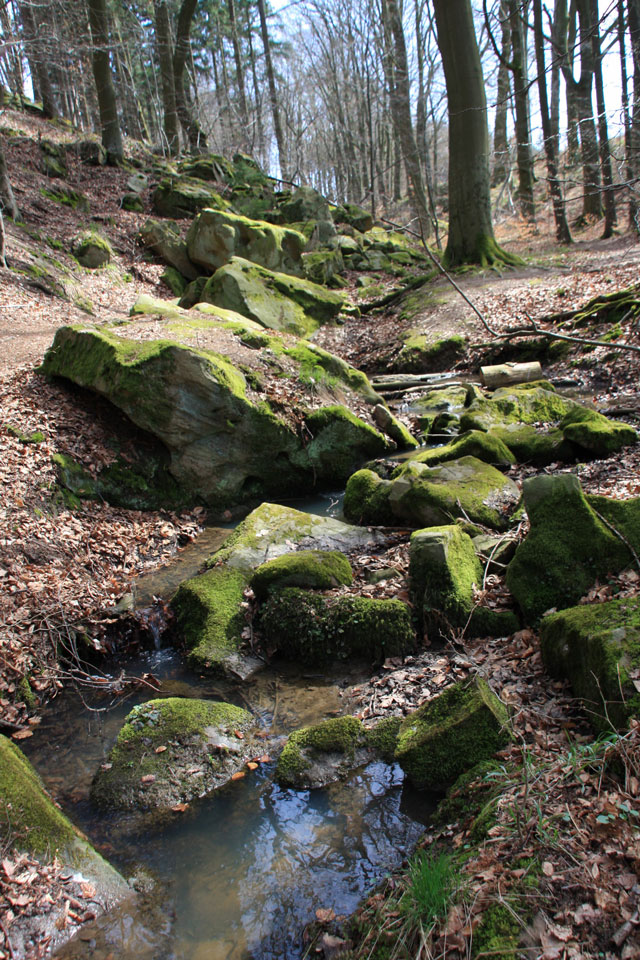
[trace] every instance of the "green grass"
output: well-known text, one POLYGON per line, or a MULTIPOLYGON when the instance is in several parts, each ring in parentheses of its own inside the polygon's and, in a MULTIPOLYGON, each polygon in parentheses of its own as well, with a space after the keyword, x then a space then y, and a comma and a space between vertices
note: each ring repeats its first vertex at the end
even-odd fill
POLYGON ((410 921, 428 928, 433 923, 446 917, 451 898, 457 886, 452 855, 444 853, 434 854, 420 849, 411 860, 408 873, 409 885, 401 903, 402 911, 410 921))

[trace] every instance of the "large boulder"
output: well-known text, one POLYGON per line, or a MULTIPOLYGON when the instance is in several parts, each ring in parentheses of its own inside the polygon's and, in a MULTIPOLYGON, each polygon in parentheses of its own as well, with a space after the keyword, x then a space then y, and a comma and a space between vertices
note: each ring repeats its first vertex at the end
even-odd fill
POLYGON ((273 272, 241 258, 235 257, 218 269, 205 285, 201 295, 203 300, 229 310, 235 311, 267 328, 292 333, 298 336, 309 336, 319 325, 333 321, 344 307, 346 297, 309 281, 282 273, 273 272))
MULTIPOLYGON (((94 886, 95 890, 87 906, 94 913, 101 913, 133 892, 121 875, 105 861, 48 795, 33 767, 15 744, 0 734, 0 835, 19 851, 23 851, 45 862, 58 861, 68 875, 67 897, 86 897, 86 887, 94 886)), ((42 914, 35 903, 29 908, 30 922, 24 925, 17 923, 11 926, 11 942, 14 957, 32 955, 33 941, 29 942, 31 935, 37 934, 41 942, 47 941, 54 950, 74 931, 69 927, 64 898, 50 905, 42 914)), ((3 846, 3 854, 10 870, 10 851, 3 846)))
POLYGON ((152 203, 155 213, 160 216, 176 219, 190 218, 207 208, 224 210, 229 208, 229 203, 225 200, 204 181, 187 177, 171 177, 161 181, 155 189, 152 195, 152 203))
POLYGON ((331 589, 338 586, 351 584, 353 576, 348 559, 339 551, 301 550, 273 558, 260 565, 254 573, 251 582, 251 587, 259 600, 264 600, 270 592, 287 587, 300 587, 323 590, 331 589))
POLYGON ((532 623, 552 608, 562 609, 576 604, 600 576, 618 572, 633 561, 633 550, 640 550, 640 499, 623 502, 600 497, 587 498, 583 493, 578 479, 574 474, 543 475, 525 480, 523 488, 524 505, 532 527, 507 568, 507 584, 528 622, 532 623))
POLYGON ((540 628, 541 647, 544 664, 553 676, 568 679, 576 696, 580 698, 591 722, 600 732, 610 732, 612 726, 620 730, 626 730, 630 718, 640 716, 640 601, 637 597, 574 607, 549 615, 543 619, 540 628))
POLYGON ((228 782, 234 774, 240 772, 255 751, 255 739, 250 735, 254 720, 245 709, 226 703, 196 699, 169 698, 154 700, 138 705, 129 713, 113 747, 95 775, 91 789, 91 798, 96 805, 106 809, 167 809, 206 795, 228 782))
POLYGON ((518 629, 518 620, 512 612, 500 612, 477 605, 474 593, 482 586, 483 570, 470 537, 457 525, 447 525, 413 532, 410 543, 410 582, 414 605, 420 627, 430 639, 449 638, 455 629, 464 629, 468 635, 506 635, 518 629))
POLYGON ((347 203, 344 205, 334 208, 332 212, 334 222, 340 224, 346 224, 363 233, 372 229, 373 225, 373 218, 371 213, 356 205, 357 204, 347 203))
POLYGON ((173 267, 184 277, 188 280, 194 280, 198 277, 199 272, 188 256, 186 242, 182 239, 179 226, 175 221, 169 220, 160 221, 152 219, 148 219, 140 230, 140 238, 143 244, 155 253, 167 264, 173 267))
MULTIPOLYGON (((141 341, 123 339, 105 328, 61 327, 40 369, 46 375, 64 377, 107 398, 137 425, 160 440, 168 452, 170 474, 190 501, 202 501, 223 511, 233 504, 294 495, 315 485, 328 486, 342 483, 362 461, 384 454, 390 447, 383 436, 340 404, 311 411, 303 405, 288 419, 272 411, 263 397, 253 395, 244 373, 216 351, 185 347, 171 340, 141 341), (306 420, 306 429, 301 432, 299 424, 306 420)), ((282 355, 284 377, 296 376, 296 398, 304 396, 303 372, 314 378, 313 391, 316 399, 326 373, 333 391, 339 382, 345 399, 367 385, 363 376, 310 345, 299 344, 289 350, 279 342, 271 350, 269 337, 264 345, 269 358, 263 369, 279 376, 278 349, 282 355)), ((216 337, 225 337, 239 356, 241 347, 255 364, 255 353, 251 331, 239 327, 238 336, 211 321, 216 337)))
POLYGON ((491 759, 496 752, 507 745, 511 738, 507 710, 482 678, 477 677, 451 685, 437 696, 425 703, 404 720, 399 730, 395 757, 414 786, 433 790, 443 790, 452 785, 459 776, 481 761, 491 759))
POLYGON ((271 582, 284 584, 304 580, 308 586, 347 581, 350 573, 349 563, 341 554, 357 548, 365 549, 382 540, 381 535, 331 518, 308 514, 280 505, 263 503, 242 521, 219 550, 210 558, 208 571, 183 583, 172 601, 179 635, 189 649, 188 660, 195 669, 243 677, 249 675, 258 664, 240 652, 246 624, 241 606, 244 592, 253 582, 260 597, 271 582), (317 561, 309 563, 310 551, 317 561), (334 557, 340 551, 341 561, 334 557))
POLYGON ((495 468, 471 455, 432 467, 410 459, 395 470, 390 480, 382 479, 367 469, 356 472, 348 481, 344 504, 345 516, 355 522, 374 523, 389 523, 393 519, 417 527, 445 525, 458 516, 497 530, 506 530, 519 500, 519 492, 516 484, 495 468))
POLYGON ((301 256, 306 244, 306 238, 296 231, 220 210, 204 210, 193 222, 187 234, 187 250, 191 261, 201 267, 203 273, 212 273, 225 264, 233 257, 239 257, 273 271, 300 276, 302 272, 301 256))
POLYGON ((482 431, 472 430, 457 436, 448 443, 441 446, 421 451, 411 457, 412 461, 426 464, 432 466, 448 461, 459 459, 465 456, 472 456, 486 463, 503 468, 507 468, 515 463, 516 459, 505 444, 496 437, 482 431))
POLYGON ((107 238, 94 231, 90 230, 84 232, 73 244, 73 254, 81 265, 89 269, 95 269, 107 265, 113 257, 113 250, 107 238))

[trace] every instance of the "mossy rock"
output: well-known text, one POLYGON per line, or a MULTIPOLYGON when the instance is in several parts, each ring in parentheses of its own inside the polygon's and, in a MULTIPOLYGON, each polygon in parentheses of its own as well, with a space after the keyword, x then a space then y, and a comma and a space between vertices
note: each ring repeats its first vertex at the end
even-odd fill
POLYGON ((339 481, 344 484, 358 466, 366 460, 382 456, 389 452, 390 445, 383 435, 370 425, 366 424, 342 405, 330 405, 309 412, 305 418, 306 432, 309 438, 303 449, 292 457, 293 461, 306 469, 311 468, 316 476, 326 476, 328 472, 339 481))
POLYGON ((349 585, 353 579, 351 567, 346 557, 338 551, 322 551, 300 550, 277 557, 267 561, 259 566, 251 579, 250 585, 258 599, 264 599, 271 590, 287 587, 303 587, 312 589, 329 590, 342 584, 349 585))
POLYGON ((399 732, 395 757, 415 787, 437 790, 444 790, 466 771, 482 760, 492 758, 495 753, 509 743, 511 736, 506 708, 492 692, 484 680, 478 677, 452 685, 405 718, 399 732))
POLYGON ((419 444, 409 431, 390 411, 387 407, 382 404, 378 404, 374 407, 373 414, 374 420, 382 432, 392 440, 397 445, 400 450, 413 449, 417 448, 419 444))
POLYGON ((386 762, 390 764, 394 762, 399 732, 403 721, 401 717, 397 716, 383 717, 375 726, 367 730, 367 739, 370 747, 374 754, 386 762))
POLYGON ((471 430, 455 438, 449 443, 442 446, 417 453, 411 457, 412 461, 434 466, 440 463, 461 458, 465 456, 472 456, 486 463, 503 468, 507 468, 516 462, 515 456, 499 438, 490 434, 475 430, 471 430))
POLYGON ((167 266, 159 279, 167 285, 174 296, 179 298, 184 295, 187 285, 187 280, 175 267, 167 266))
POLYGON ((344 273, 345 267, 344 260, 339 250, 320 250, 304 253, 302 259, 304 275, 309 280, 320 285, 329 285, 334 278, 344 273))
POLYGON ((65 147, 61 144, 57 144, 47 139, 41 139, 39 142, 40 156, 40 167, 42 171, 47 177, 54 178, 65 179, 67 175, 67 164, 65 147))
MULTIPOLYGON (((507 440, 506 428, 514 424, 538 425, 537 433, 541 433, 539 425, 544 424, 551 430, 560 430, 564 439, 570 443, 577 454, 606 457, 637 441, 637 431, 625 424, 613 421, 594 410, 558 394, 551 385, 545 382, 534 382, 514 387, 505 387, 495 391, 490 399, 476 399, 461 416, 461 429, 493 430, 506 444, 507 440)), ((559 439, 555 433, 551 440, 560 446, 559 439)), ((530 433, 524 436, 532 443, 535 437, 530 433)), ((560 451, 567 457, 568 449, 560 447, 560 451)), ((537 451, 539 458, 543 459, 538 442, 537 451)))
POLYGON ((358 767, 366 763, 371 757, 364 728, 360 720, 350 716, 328 719, 316 725, 295 731, 290 735, 278 760, 274 778, 281 786, 302 789, 323 787, 334 781, 346 778, 358 767))
POLYGON ((280 504, 262 503, 243 520, 230 535, 221 549, 214 554, 207 563, 212 566, 223 563, 246 574, 250 580, 252 571, 268 560, 287 554, 293 550, 335 551, 350 552, 354 550, 364 552, 385 541, 381 533, 345 523, 334 518, 310 514, 280 504))
POLYGON ((195 281, 200 273, 188 257, 186 242, 182 239, 179 225, 174 220, 160 221, 149 218, 140 230, 139 237, 144 246, 156 253, 165 263, 175 268, 186 280, 195 281))
POLYGON ((428 335, 417 332, 412 332, 403 338, 403 345, 393 365, 394 369, 399 372, 426 372, 447 369, 464 355, 468 341, 463 336, 456 334, 440 339, 431 339, 428 335))
POLYGON ((105 166, 107 162, 107 152, 98 140, 86 139, 77 142, 71 145, 71 149, 76 153, 83 164, 94 166, 105 166))
POLYGON ((290 199, 277 206, 283 222, 290 223, 313 220, 329 220, 330 216, 329 202, 314 188, 307 186, 301 186, 294 191, 290 199))
POLYGON ((273 182, 268 175, 264 173, 257 162, 249 155, 238 151, 233 158, 234 182, 235 186, 244 185, 265 189, 272 193, 273 190, 273 182))
POLYGON ((90 201, 85 195, 64 183, 60 182, 41 189, 41 195, 59 204, 84 213, 89 213, 90 209, 90 201))
POLYGON ((182 583, 171 603, 176 619, 177 633, 188 649, 188 662, 193 669, 222 674, 227 670, 227 663, 237 652, 242 640, 242 632, 245 625, 242 604, 249 579, 245 572, 221 565, 182 583))
POLYGON ((178 166, 181 174, 191 178, 212 182, 233 183, 235 175, 234 165, 222 155, 214 154, 207 154, 195 157, 191 157, 180 162, 178 166))
POLYGON ((468 636, 503 635, 511 633, 518 628, 518 620, 513 612, 499 612, 486 607, 477 606, 474 599, 474 589, 482 585, 483 569, 477 557, 472 539, 456 524, 415 531, 410 539, 410 588, 420 630, 431 640, 449 639, 455 629, 464 629, 468 636))
POLYGON ((572 461, 575 457, 575 448, 565 436, 562 430, 558 428, 539 428, 531 424, 513 423, 501 427, 497 426, 493 427, 486 436, 495 438, 509 450, 517 462, 541 467, 557 461, 572 461))
POLYGON ((355 204, 347 203, 343 205, 335 208, 331 212, 335 223, 340 224, 347 224, 361 233, 365 233, 373 228, 373 218, 371 213, 355 204))
POLYGON ((258 220, 254 220, 224 210, 204 210, 194 221, 188 231, 186 240, 188 254, 191 261, 200 267, 202 273, 212 273, 235 257, 251 262, 272 271, 299 276, 303 273, 301 256, 307 241, 303 235, 293 230, 258 220))
POLYGON ((73 249, 73 254, 81 265, 90 269, 94 269, 107 265, 112 259, 114 254, 110 243, 107 238, 93 231, 86 231, 74 242, 73 249))
MULTIPOLYGON (((307 417, 308 432, 303 438, 298 428, 299 419, 276 416, 267 404, 250 400, 244 374, 221 354, 184 346, 172 340, 140 341, 123 339, 105 328, 89 329, 80 326, 60 328, 40 370, 44 375, 64 377, 107 398, 138 426, 159 440, 168 450, 168 470, 186 502, 205 502, 223 511, 236 504, 295 495, 316 485, 330 487, 343 481, 365 459, 385 453, 388 446, 383 436, 348 411, 344 406, 334 405, 309 413, 306 407, 299 408, 299 418, 307 417)), ((323 383, 347 397, 355 395, 369 397, 372 393, 366 377, 326 352, 301 342, 291 349, 273 341, 276 348, 285 353, 289 369, 293 360, 302 396, 306 376, 313 378, 314 399, 323 383)), ((220 320, 188 317, 173 304, 166 304, 171 319, 185 322, 220 324, 220 320)), ((276 349, 269 354, 269 362, 278 370, 276 349)), ((246 330, 247 320, 232 328, 246 330)), ((156 312, 157 304, 152 301, 149 312, 156 312)))
POLYGON ((568 474, 542 475, 525 480, 523 487, 524 504, 532 526, 525 540, 518 548, 507 570, 507 584, 528 622, 533 623, 547 611, 553 608, 561 609, 575 605, 599 577, 618 572, 633 561, 631 549, 609 528, 611 524, 619 530, 637 552, 640 547, 640 500, 622 502, 617 506, 603 498, 585 498, 576 475, 568 474), (599 512, 607 522, 600 519, 599 512))
POLYGON ((391 509, 396 518, 415 527, 446 525, 457 517, 464 517, 474 523, 479 523, 496 530, 507 529, 520 497, 516 484, 493 467, 470 455, 432 467, 409 460, 394 471, 388 496, 391 509))
POLYGON ((319 325, 332 322, 344 307, 346 297, 309 281, 282 273, 271 271, 238 257, 234 257, 227 263, 218 269, 202 290, 202 300, 234 311, 259 323, 266 328, 292 333, 298 336, 308 336, 316 330, 319 325))
POLYGON ((540 628, 541 647, 544 664, 553 676, 568 679, 575 695, 580 698, 591 723, 600 732, 610 732, 612 727, 622 731, 627 730, 630 717, 640 717, 640 693, 638 689, 640 674, 640 601, 636 598, 625 598, 608 602, 577 606, 549 615, 542 620, 540 628))
POLYGON ((130 191, 123 195, 120 201, 120 205, 122 209, 129 212, 140 213, 144 213, 144 203, 140 195, 134 191, 130 191))
POLYGON ((205 181, 188 177, 171 177, 161 181, 152 194, 152 203, 155 213, 163 217, 178 219, 190 218, 207 208, 226 210, 230 205, 205 181))
POLYGON ((390 481, 382 478, 372 470, 364 468, 351 475, 348 480, 343 501, 343 510, 345 518, 351 522, 371 524, 382 526, 392 526, 397 525, 397 519, 391 507, 389 498, 392 485, 390 481))
POLYGON ((442 413, 454 413, 459 416, 463 409, 470 402, 468 388, 463 386, 452 386, 437 390, 430 390, 420 397, 411 402, 415 411, 420 429, 425 433, 429 433, 437 416, 442 413))
POLYGON ((285 658, 311 664, 329 663, 334 659, 362 658, 372 662, 378 662, 389 656, 401 656, 415 648, 415 639, 408 607, 399 600, 376 600, 364 597, 344 596, 329 600, 318 594, 292 587, 287 587, 271 594, 261 610, 260 623, 266 642, 285 658))
POLYGON ((86 838, 54 803, 46 792, 39 777, 27 759, 15 744, 0 734, 0 833, 11 840, 13 846, 46 861, 57 858, 60 863, 82 873, 85 879, 94 881, 98 887, 97 901, 102 905, 114 903, 128 893, 130 889, 122 877, 91 846, 86 838))
POLYGON ((250 735, 253 719, 247 711, 231 704, 197 699, 169 698, 153 700, 136 706, 129 714, 105 763, 98 769, 91 786, 91 800, 102 809, 133 809, 152 810, 166 808, 204 796, 227 783, 233 775, 243 768, 255 748, 253 739, 250 735))

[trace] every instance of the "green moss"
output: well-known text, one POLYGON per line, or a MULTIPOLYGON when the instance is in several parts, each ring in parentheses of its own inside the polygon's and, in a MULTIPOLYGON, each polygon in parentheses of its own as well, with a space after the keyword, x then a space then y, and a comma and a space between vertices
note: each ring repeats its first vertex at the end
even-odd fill
MULTIPOLYGON (((516 599, 528 623, 534 623, 547 609, 571 607, 585 594, 598 577, 623 569, 633 559, 630 550, 599 518, 585 497, 575 476, 565 474, 554 476, 542 475, 525 481, 523 489, 525 506, 531 523, 531 529, 526 539, 518 548, 507 570, 507 585, 516 599)), ((614 506, 613 511, 637 517, 629 526, 630 533, 637 523, 638 509, 618 511, 614 506)), ((606 510, 612 510, 603 498, 597 502, 606 510)))
POLYGON ((273 589, 285 587, 302 587, 328 590, 343 584, 351 584, 353 576, 349 562, 345 556, 338 551, 317 551, 303 550, 286 554, 268 561, 258 567, 251 580, 251 586, 258 598, 262 599, 273 589))
POLYGON ((17 687, 17 698, 23 702, 31 712, 37 705, 37 698, 32 689, 29 680, 27 676, 22 676, 19 681, 17 687))
POLYGON ((55 202, 83 212, 88 213, 90 208, 89 200, 86 196, 74 190, 65 184, 60 183, 48 188, 41 188, 40 193, 42 196, 55 202))
POLYGON ((176 614, 177 628, 189 651, 188 661, 194 668, 222 672, 226 658, 236 651, 241 641, 244 619, 241 605, 248 580, 240 570, 224 567, 215 567, 206 573, 186 581, 180 587, 172 601, 172 608, 176 614))
POLYGON ((507 710, 491 692, 485 681, 478 677, 452 685, 436 697, 428 701, 405 719, 399 733, 396 758, 415 786, 439 789, 452 784, 459 776, 483 759, 489 759, 510 741, 507 710))
POLYGON ((45 854, 52 857, 72 846, 79 834, 61 811, 57 809, 44 791, 41 781, 21 751, 9 740, 0 733, 0 827, 3 835, 11 838, 17 847, 35 854, 45 854))
POLYGON ((576 454, 572 445, 565 437, 563 431, 558 428, 540 429, 531 424, 514 423, 503 426, 494 426, 487 435, 495 437, 510 450, 517 462, 531 464, 535 466, 544 466, 559 460, 563 461, 572 460, 576 454))
MULTIPOLYGON (((294 348, 282 348, 282 342, 278 340, 282 353, 299 363, 299 378, 303 383, 317 386, 324 385, 335 388, 340 389, 341 384, 345 384, 351 389, 363 396, 369 403, 379 403, 379 397, 373 389, 366 375, 353 367, 337 356, 307 341, 300 341, 294 348)), ((274 344, 270 343, 270 347, 274 350, 274 344)))
POLYGON ((402 724, 402 717, 388 717, 382 719, 372 728, 367 731, 367 741, 372 750, 386 762, 392 763, 394 760, 399 731, 402 724))
POLYGON ((26 434, 18 428, 10 424, 9 423, 6 427, 8 434, 16 438, 22 443, 26 445, 43 443, 46 438, 43 432, 39 430, 26 434))
POLYGON ((508 467, 516 462, 516 458, 499 438, 490 434, 475 430, 471 430, 459 436, 444 446, 418 453, 410 459, 416 462, 420 462, 432 466, 445 461, 458 459, 464 456, 473 456, 482 461, 499 467, 508 467))
POLYGON ((630 717, 640 716, 640 695, 630 677, 640 668, 640 603, 633 597, 600 604, 573 607, 543 618, 540 631, 542 655, 545 665, 553 675, 569 679, 574 692, 582 701, 591 721, 597 730, 607 732, 612 728, 626 729, 630 717))
POLYGON ((501 778, 497 776, 500 769, 495 761, 484 759, 459 776, 447 792, 446 796, 438 805, 433 820, 435 826, 442 826, 455 822, 462 826, 472 822, 470 829, 473 842, 478 843, 483 840, 487 828, 495 823, 495 800, 501 793, 501 778))
POLYGON ((224 210, 229 208, 229 203, 225 200, 204 181, 187 177, 165 178, 159 183, 152 195, 152 201, 155 212, 161 216, 175 218, 189 218, 206 208, 210 208, 224 210))
POLYGON ((508 252, 500 247, 492 235, 480 234, 474 238, 470 238, 463 250, 448 243, 443 259, 443 265, 447 268, 464 267, 475 263, 482 268, 497 266, 523 266, 522 258, 508 252))
POLYGON ((482 569, 474 550, 471 538, 455 525, 448 525, 417 531, 412 534, 410 544, 410 576, 411 590, 421 629, 427 632, 429 636, 441 634, 447 637, 453 627, 466 627, 473 607, 473 587, 482 584, 482 569))
POLYGON ((406 653, 415 646, 415 639, 407 606, 398 600, 376 600, 362 597, 344 596, 330 602, 320 595, 296 588, 284 588, 270 596, 261 611, 260 622, 266 641, 286 657, 309 663, 322 663, 336 658, 363 657, 371 662, 406 653))
POLYGON ((334 753, 342 754, 348 759, 354 759, 356 748, 364 738, 364 730, 361 722, 354 717, 347 716, 329 719, 315 726, 300 729, 291 734, 278 761, 275 777, 278 782, 284 786, 294 787, 299 785, 304 773, 319 755, 334 753))
POLYGON ((169 288, 175 297, 182 297, 187 287, 187 282, 180 272, 175 267, 168 265, 165 269, 160 278, 169 288))
POLYGON ((523 927, 514 914, 514 910, 508 908, 502 904, 497 903, 491 905, 482 913, 480 922, 474 931, 471 957, 487 957, 516 958, 522 955, 519 945, 523 927))
POLYGON ((344 516, 349 521, 355 523, 369 523, 377 525, 393 525, 397 523, 390 505, 389 496, 391 489, 391 482, 382 479, 370 469, 361 469, 349 477, 346 488, 343 505, 344 516))
POLYGON ((363 421, 342 405, 331 405, 309 412, 305 418, 306 427, 311 438, 302 451, 293 455, 292 460, 302 466, 309 465, 317 476, 330 474, 338 480, 344 482, 363 461, 383 455, 388 449, 388 443, 381 433, 363 421))
POLYGON ((108 240, 100 234, 92 230, 87 230, 74 242, 73 249, 73 254, 82 266, 92 269, 103 266, 111 261, 113 257, 113 250, 108 240))

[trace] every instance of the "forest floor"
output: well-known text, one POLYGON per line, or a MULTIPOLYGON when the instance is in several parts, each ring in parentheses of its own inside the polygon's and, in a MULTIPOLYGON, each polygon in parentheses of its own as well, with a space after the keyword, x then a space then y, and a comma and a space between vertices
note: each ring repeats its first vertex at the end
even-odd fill
MULTIPOLYGON (((118 206, 128 174, 123 170, 87 167, 70 158, 68 182, 90 199, 90 216, 42 196, 46 181, 39 169, 39 138, 73 139, 40 120, 4 110, 0 123, 24 135, 7 141, 4 153, 25 226, 7 223, 7 270, 0 269, 0 616, 0 729, 18 741, 31 736, 39 721, 38 708, 71 678, 56 657, 56 648, 69 643, 70 627, 82 623, 100 647, 114 618, 114 607, 141 573, 161 565, 201 531, 206 516, 202 508, 179 513, 128 511, 88 500, 72 512, 57 492, 51 455, 63 452, 96 469, 112 458, 113 413, 78 393, 42 379, 35 371, 60 324, 124 318, 140 292, 169 299, 171 293, 160 281, 162 266, 148 262, 134 239, 147 214, 126 213, 118 206), (116 255, 112 266, 96 271, 81 270, 70 254, 73 240, 91 221, 111 239, 116 255), (55 295, 39 273, 50 257, 68 270, 93 316, 55 295), (29 676, 34 699, 24 695, 23 677, 29 676)), ((380 713, 382 696, 412 706, 451 681, 478 668, 512 709, 516 740, 501 758, 504 780, 486 841, 472 849, 458 878, 465 894, 428 929, 409 925, 399 901, 407 875, 394 878, 362 907, 362 931, 374 930, 381 956, 471 957, 475 932, 498 905, 503 926, 524 930, 524 947, 506 954, 548 958, 640 958, 640 835, 636 826, 640 783, 640 727, 599 746, 565 687, 544 674, 536 632, 524 630, 505 640, 486 642, 456 637, 440 657, 388 665, 357 694, 362 715, 380 713)), ((640 245, 634 235, 619 233, 609 241, 599 241, 597 224, 582 232, 572 248, 556 247, 547 210, 535 229, 511 217, 496 227, 500 241, 527 260, 521 269, 464 273, 455 278, 494 330, 579 307, 592 297, 636 284, 640 271, 640 245)), ((623 409, 640 416, 639 355, 597 348, 583 365, 575 353, 544 370, 545 376, 570 379, 601 409, 623 409)), ((9 840, 0 840, 0 960, 11 957, 10 926, 50 898, 65 898, 65 877, 15 853, 9 840)), ((318 342, 370 372, 398 339, 403 322, 393 310, 324 330, 318 342)), ((444 334, 464 328, 474 345, 492 339, 470 308, 442 277, 424 289, 424 310, 410 321, 444 334)), ((639 454, 630 448, 614 458, 579 466, 584 490, 621 498, 640 495, 639 454)), ((588 603, 638 593, 640 574, 632 568, 591 590, 588 603)), ((435 829, 424 839, 462 850, 470 841, 464 818, 454 818, 436 835, 435 829)), ((317 949, 329 956, 343 936, 325 913, 317 949)), ((621 341, 639 344, 635 319, 623 324, 621 341)), ((459 370, 474 373, 481 352, 470 349, 459 370)), ((365 936, 359 955, 375 955, 373 942, 365 936)), ((512 476, 521 481, 527 468, 516 468, 512 476)))

